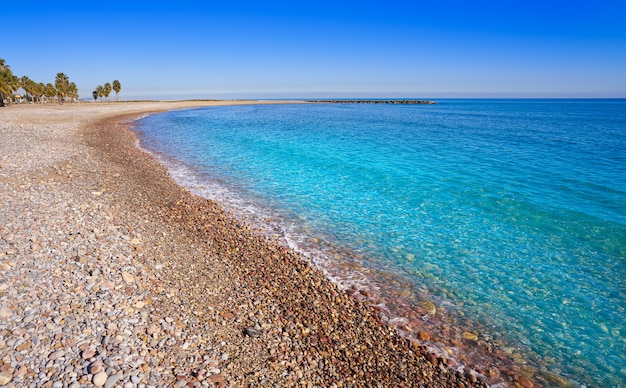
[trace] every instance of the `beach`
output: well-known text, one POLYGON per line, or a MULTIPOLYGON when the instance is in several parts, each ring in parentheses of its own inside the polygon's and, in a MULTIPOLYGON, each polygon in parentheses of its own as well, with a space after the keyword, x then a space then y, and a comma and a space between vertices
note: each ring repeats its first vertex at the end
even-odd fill
MULTIPOLYGON (((136 147, 137 138, 129 129, 133 119, 153 112, 202 106, 257 103, 253 101, 188 101, 182 102, 89 103, 56 105, 13 105, 0 110, 0 385, 62 387, 99 386, 112 387, 211 386, 348 387, 463 387, 488 385, 478 373, 427 352, 425 347, 408 341, 380 322, 375 309, 355 300, 294 252, 269 240, 225 212, 219 204, 196 196, 174 183, 160 163, 136 147)), ((505 377, 513 385, 536 387, 522 368, 505 377)))

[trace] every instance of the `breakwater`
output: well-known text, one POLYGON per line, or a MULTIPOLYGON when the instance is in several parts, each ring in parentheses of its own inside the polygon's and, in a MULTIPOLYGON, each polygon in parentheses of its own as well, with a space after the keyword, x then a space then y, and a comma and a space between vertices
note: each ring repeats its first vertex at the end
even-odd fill
POLYGON ((408 105, 418 105, 422 104, 427 105, 438 104, 434 101, 424 100, 404 100, 382 99, 356 99, 352 100, 336 99, 329 99, 327 100, 311 100, 308 102, 321 103, 332 103, 355 104, 385 104, 408 105))

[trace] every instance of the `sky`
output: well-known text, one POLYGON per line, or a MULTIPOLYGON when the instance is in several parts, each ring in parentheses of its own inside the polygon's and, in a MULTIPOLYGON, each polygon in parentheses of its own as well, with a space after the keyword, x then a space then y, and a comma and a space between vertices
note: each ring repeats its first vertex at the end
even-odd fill
POLYGON ((3 32, 0 41, 0 55, 18 76, 26 75, 36 82, 53 83, 56 73, 63 72, 77 85, 82 98, 89 98, 97 86, 118 79, 122 86, 120 99, 255 98, 388 97, 436 98, 475 97, 617 97, 626 98, 626 0, 498 0, 328 1, 324 0, 276 1, 120 1, 114 0, 48 1, 5 1, 0 7, 0 22, 3 32))

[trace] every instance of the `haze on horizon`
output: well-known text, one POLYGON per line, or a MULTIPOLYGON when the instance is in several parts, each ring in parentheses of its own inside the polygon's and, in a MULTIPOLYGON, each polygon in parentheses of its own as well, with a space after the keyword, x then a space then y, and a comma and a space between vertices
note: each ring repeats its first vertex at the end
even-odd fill
POLYGON ((173 2, 112 0, 100 2, 67 1, 63 2, 34 1, 3 4, 0 19, 7 33, 0 46, 0 55, 18 76, 26 75, 36 82, 53 82, 56 73, 64 72, 77 84, 81 98, 91 99, 91 92, 99 85, 118 79, 122 82, 121 99, 381 97, 441 98, 450 97, 626 97, 626 3, 614 0, 556 2, 546 1, 396 1, 392 2, 322 1, 307 3, 281 1, 261 2, 215 2, 191 1, 173 2))

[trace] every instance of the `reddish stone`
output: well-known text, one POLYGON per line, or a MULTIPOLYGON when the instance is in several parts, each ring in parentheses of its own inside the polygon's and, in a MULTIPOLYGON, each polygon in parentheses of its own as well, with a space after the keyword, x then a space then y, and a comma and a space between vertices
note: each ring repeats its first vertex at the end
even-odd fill
POLYGON ((534 385, 531 380, 524 376, 518 376, 516 379, 516 380, 522 387, 527 388, 533 388, 534 386, 534 385))
POLYGON ((214 374, 208 377, 209 380, 214 383, 223 383, 225 380, 224 376, 221 374, 214 374))
POLYGON ((222 317, 227 320, 235 318, 235 314, 229 311, 226 311, 222 313, 222 317))
POLYGON ((422 341, 429 341, 431 337, 430 336, 429 334, 423 331, 420 331, 418 334, 419 339, 422 341))

